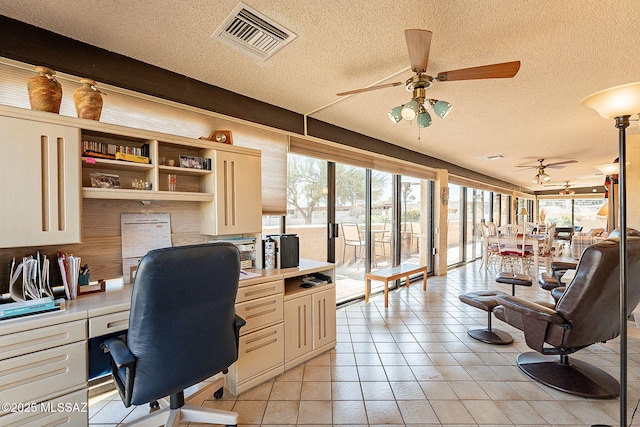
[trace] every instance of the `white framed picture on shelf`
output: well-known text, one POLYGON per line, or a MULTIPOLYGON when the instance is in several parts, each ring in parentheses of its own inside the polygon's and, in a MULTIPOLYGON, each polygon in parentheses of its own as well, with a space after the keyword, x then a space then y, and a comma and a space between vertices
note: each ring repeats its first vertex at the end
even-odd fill
POLYGON ((203 161, 201 157, 191 156, 179 155, 180 161, 180 167, 194 169, 203 169, 203 161))

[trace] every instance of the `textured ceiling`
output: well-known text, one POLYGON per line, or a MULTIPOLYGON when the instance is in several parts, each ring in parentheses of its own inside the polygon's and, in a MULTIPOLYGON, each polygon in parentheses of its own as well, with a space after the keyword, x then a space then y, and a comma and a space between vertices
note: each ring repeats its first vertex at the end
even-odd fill
MULTIPOLYGON (((266 61, 259 61, 209 37, 239 2, 232 0, 109 0, 19 0, 0 0, 0 14, 254 98, 489 175, 535 191, 544 189, 530 181, 536 170, 519 170, 515 165, 534 164, 541 157, 547 163, 573 159, 578 161, 561 169, 547 169, 553 183, 568 181, 577 187, 603 184, 594 165, 611 162, 617 155, 617 132, 612 121, 605 120, 579 103, 584 96, 611 86, 640 80, 640 38, 638 31, 640 12, 637 1, 565 0, 390 1, 296 0, 246 0, 245 3, 298 35, 294 41, 266 61), (392 124, 386 114, 390 108, 407 102, 411 95, 401 86, 339 98, 336 93, 379 83, 404 81, 411 76, 404 34, 406 28, 421 28, 433 31, 427 74, 434 75, 441 71, 516 60, 522 61, 516 78, 435 83, 426 94, 431 98, 448 100, 455 107, 445 120, 434 117, 431 127, 419 131, 415 123, 392 124), (480 158, 500 154, 507 158, 489 161, 480 158)), ((632 124, 631 133, 639 133, 637 124, 632 124)))

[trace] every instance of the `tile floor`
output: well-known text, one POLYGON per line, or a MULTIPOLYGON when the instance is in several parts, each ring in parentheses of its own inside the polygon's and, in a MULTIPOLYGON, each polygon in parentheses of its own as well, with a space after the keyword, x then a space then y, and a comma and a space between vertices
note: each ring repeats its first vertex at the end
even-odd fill
MULTIPOLYGON (((559 392, 530 380, 515 366, 515 358, 521 351, 529 351, 521 332, 495 320, 494 327, 510 332, 516 341, 510 346, 490 346, 471 339, 466 333, 468 327, 486 324, 486 313, 459 302, 458 295, 471 290, 500 289, 508 293, 511 288, 494 282, 495 272, 479 271, 477 262, 451 271, 446 277, 429 277, 427 293, 416 284, 390 293, 390 306, 384 309, 382 295, 374 297, 369 303, 359 302, 337 310, 338 331, 336 348, 236 397, 226 392, 222 399, 205 401, 206 406, 237 411, 242 426, 277 425, 356 426, 391 425, 522 426, 529 425, 582 426, 596 424, 619 425, 619 400, 590 400, 559 392)), ((114 391, 92 398, 90 404, 90 425, 115 427, 119 422, 133 419, 147 412, 147 407, 125 408, 114 391)), ((629 322, 628 397, 628 416, 632 415, 640 396, 640 331, 629 322)), ((594 345, 572 356, 596 365, 618 378, 618 341, 594 345)), ((517 289, 518 296, 534 300, 550 299, 548 292, 534 287, 517 289)), ((636 414, 632 424, 640 426, 640 414, 636 414)))

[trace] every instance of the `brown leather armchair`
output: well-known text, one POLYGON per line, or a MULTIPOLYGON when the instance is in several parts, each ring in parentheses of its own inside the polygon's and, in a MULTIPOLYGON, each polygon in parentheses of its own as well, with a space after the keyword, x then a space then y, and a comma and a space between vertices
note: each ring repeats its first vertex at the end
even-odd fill
MULTIPOLYGON (((569 361, 569 355, 595 343, 608 341, 617 337, 620 333, 619 290, 619 239, 610 239, 588 247, 579 261, 575 277, 555 305, 531 302, 514 296, 502 295, 497 298, 502 305, 495 308, 494 314, 513 326, 523 331, 527 345, 536 352, 521 353, 517 358, 518 367, 531 378, 558 390, 585 397, 596 398, 616 398, 619 394, 619 384, 617 380, 599 368, 574 358, 569 361)), ((628 279, 628 316, 640 301, 640 237, 628 236, 627 241, 628 279)))

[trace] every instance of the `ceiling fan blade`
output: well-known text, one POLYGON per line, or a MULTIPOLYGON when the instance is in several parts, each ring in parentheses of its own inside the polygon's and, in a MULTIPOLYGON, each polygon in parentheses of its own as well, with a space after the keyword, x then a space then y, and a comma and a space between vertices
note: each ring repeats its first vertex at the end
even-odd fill
POLYGON ((565 167, 561 165, 564 165, 578 162, 575 160, 569 160, 565 161, 552 163, 545 165, 545 167, 557 169, 563 168, 565 167))
POLYGON ((432 35, 432 31, 417 29, 408 29, 404 31, 412 70, 415 72, 426 72, 432 35))
POLYGON ((540 168, 539 167, 539 165, 534 165, 536 166, 530 165, 517 165, 514 167, 523 168, 519 170, 534 169, 540 168))
POLYGON ((394 87, 403 84, 402 82, 392 82, 394 83, 390 83, 372 86, 358 89, 339 93, 338 92, 337 96, 342 96, 360 93, 389 87, 394 87))
POLYGON ((519 70, 520 66, 520 61, 512 61, 514 62, 509 62, 454 70, 447 71, 439 73, 435 79, 438 81, 447 81, 468 80, 479 79, 502 78, 510 78, 515 76, 519 70))

